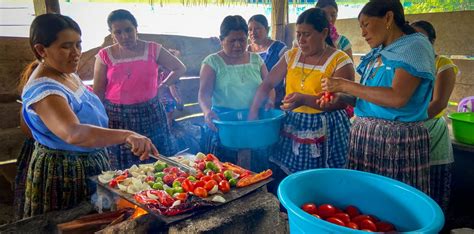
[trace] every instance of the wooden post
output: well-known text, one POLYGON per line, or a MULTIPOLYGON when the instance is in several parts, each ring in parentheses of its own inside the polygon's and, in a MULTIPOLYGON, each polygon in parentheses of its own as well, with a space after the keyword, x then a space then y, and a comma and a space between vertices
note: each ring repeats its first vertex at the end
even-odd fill
POLYGON ((288 4, 288 0, 271 0, 272 6, 271 20, 271 24, 272 38, 276 40, 286 41, 285 40, 286 26, 288 23, 288 10, 289 12, 288 4))
POLYGON ((59 0, 33 0, 34 5, 35 13, 36 16, 48 13, 56 13, 60 14, 60 11, 59 0))

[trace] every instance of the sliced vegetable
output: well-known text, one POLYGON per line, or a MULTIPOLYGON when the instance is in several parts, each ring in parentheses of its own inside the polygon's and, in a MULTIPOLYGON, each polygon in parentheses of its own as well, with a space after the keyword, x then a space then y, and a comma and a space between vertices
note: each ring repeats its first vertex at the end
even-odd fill
POLYGON ((246 177, 242 178, 237 182, 236 186, 239 187, 243 187, 259 182, 271 177, 272 173, 271 169, 269 169, 267 170, 262 172, 254 175, 250 175, 246 177))

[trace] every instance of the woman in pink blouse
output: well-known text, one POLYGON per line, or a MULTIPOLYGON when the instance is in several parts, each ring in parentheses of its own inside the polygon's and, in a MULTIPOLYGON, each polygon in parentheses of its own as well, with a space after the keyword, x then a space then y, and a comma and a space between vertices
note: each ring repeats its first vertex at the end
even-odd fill
MULTIPOLYGON (((110 13, 107 20, 110 32, 115 44, 100 50, 96 57, 94 72, 94 91, 104 103, 109 119, 109 128, 126 129, 138 132, 150 138, 162 154, 169 155, 175 153, 175 148, 172 144, 171 136, 164 110, 158 98, 159 87, 167 87, 177 82, 180 76, 184 74, 186 69, 182 62, 159 44, 138 39, 137 32, 137 22, 134 16, 128 11, 120 9, 110 13), (161 65, 172 72, 159 84, 158 79, 158 70, 161 65)), ((134 164, 145 163, 137 160, 127 148, 122 145, 109 148, 112 166, 118 169, 128 168, 134 164)))

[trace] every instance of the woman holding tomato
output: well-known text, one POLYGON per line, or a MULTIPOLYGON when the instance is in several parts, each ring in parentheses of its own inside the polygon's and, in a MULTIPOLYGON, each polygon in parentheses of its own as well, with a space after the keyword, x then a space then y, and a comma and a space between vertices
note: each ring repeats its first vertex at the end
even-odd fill
POLYGON ((428 118, 427 109, 431 98, 434 76, 434 51, 428 39, 414 30, 405 20, 403 8, 399 1, 387 0, 372 0, 363 7, 358 17, 363 36, 372 49, 367 55, 361 58, 361 63, 357 69, 361 77, 361 84, 339 78, 330 78, 323 80, 322 86, 325 91, 346 93, 356 98, 355 113, 357 117, 354 122, 351 130, 348 168, 379 174, 399 180, 415 187, 429 194, 429 134, 422 122, 428 118))
POLYGON ((345 166, 348 144, 350 122, 344 110, 347 105, 336 100, 332 104, 322 107, 316 102, 321 96, 322 91, 320 82, 323 77, 336 76, 350 80, 354 80, 354 71, 350 57, 342 51, 335 49, 329 34, 329 23, 323 10, 318 8, 314 8, 305 11, 298 18, 296 24, 297 39, 300 46, 286 52, 284 56, 269 73, 268 77, 260 86, 254 99, 249 116, 250 119, 256 119, 258 110, 272 89, 281 81, 285 79, 286 96, 283 101, 282 109, 288 112, 284 121, 277 152, 270 157, 270 161, 277 165, 276 177, 280 177, 278 171, 282 171, 282 177, 295 172, 309 169, 330 167, 339 168, 345 166))

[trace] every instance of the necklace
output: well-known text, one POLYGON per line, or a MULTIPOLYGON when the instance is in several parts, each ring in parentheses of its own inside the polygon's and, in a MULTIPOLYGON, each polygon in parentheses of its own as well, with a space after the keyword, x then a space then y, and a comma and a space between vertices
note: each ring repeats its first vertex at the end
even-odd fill
POLYGON ((325 52, 326 52, 327 46, 326 46, 323 51, 319 57, 317 62, 316 65, 313 65, 310 72, 309 73, 305 73, 305 64, 306 56, 303 57, 303 63, 301 71, 302 72, 302 76, 300 84, 301 90, 304 90, 305 82, 309 75, 311 74, 321 61, 324 56, 325 52))
MULTIPOLYGON (((127 79, 131 79, 130 78, 132 74, 132 67, 130 65, 126 66, 125 65, 125 61, 123 65, 125 69, 125 74, 127 79)), ((129 58, 124 55, 124 51, 120 45, 118 45, 119 57, 122 60, 129 58)), ((132 52, 136 52, 135 49, 138 48, 138 41, 137 43, 131 50, 132 52)))

